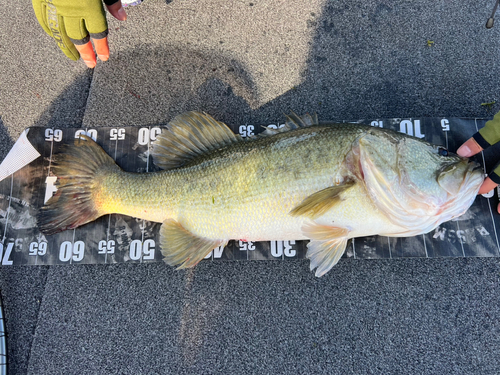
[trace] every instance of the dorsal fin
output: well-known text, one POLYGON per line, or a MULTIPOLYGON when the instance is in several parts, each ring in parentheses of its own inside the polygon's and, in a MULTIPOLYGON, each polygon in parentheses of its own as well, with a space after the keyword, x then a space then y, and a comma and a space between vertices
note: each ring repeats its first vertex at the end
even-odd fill
POLYGON ((153 145, 153 149, 152 154, 155 164, 162 169, 170 169, 182 166, 197 157, 214 150, 242 140, 241 136, 233 133, 224 123, 217 121, 207 114, 199 112, 191 111, 176 116, 167 126, 157 138, 153 145))
POLYGON ((283 127, 277 129, 263 126, 266 130, 258 135, 261 136, 267 136, 296 129, 303 127, 306 127, 319 124, 317 114, 311 115, 307 114, 302 116, 299 116, 293 112, 290 115, 286 116, 286 121, 283 127))
POLYGON ((291 127, 291 129, 292 129, 300 127, 305 127, 309 126, 318 125, 319 124, 318 120, 317 115, 316 113, 312 115, 306 114, 300 117, 296 114, 293 112, 288 116, 286 116, 287 120, 285 124, 291 127))

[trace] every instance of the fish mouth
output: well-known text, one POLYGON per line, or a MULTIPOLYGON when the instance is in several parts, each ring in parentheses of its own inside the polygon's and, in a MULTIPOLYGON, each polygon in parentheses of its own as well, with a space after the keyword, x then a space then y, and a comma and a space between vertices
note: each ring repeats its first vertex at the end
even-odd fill
POLYGON ((476 164, 472 169, 472 172, 479 171, 484 172, 483 168, 481 164, 477 164, 476 162, 477 166, 476 164))
POLYGON ((482 165, 476 162, 470 162, 470 167, 469 167, 472 172, 479 170, 483 171, 483 169, 482 165))
POLYGON ((484 180, 485 176, 485 172, 483 166, 480 164, 476 162, 471 161, 469 164, 469 169, 467 175, 467 177, 464 182, 466 184, 477 187, 477 191, 479 188, 484 180))
POLYGON ((465 173, 472 173, 478 171, 484 172, 482 165, 477 162, 463 158, 461 160, 447 164, 446 164, 439 170, 439 174, 440 173, 444 172, 450 168, 455 168, 460 166, 465 167, 465 173))
POLYGON ((463 158, 462 161, 457 162, 455 165, 457 166, 462 163, 465 163, 467 167, 466 172, 467 173, 474 173, 479 171, 482 173, 484 173, 484 169, 482 165, 479 163, 475 161, 465 158, 463 158))

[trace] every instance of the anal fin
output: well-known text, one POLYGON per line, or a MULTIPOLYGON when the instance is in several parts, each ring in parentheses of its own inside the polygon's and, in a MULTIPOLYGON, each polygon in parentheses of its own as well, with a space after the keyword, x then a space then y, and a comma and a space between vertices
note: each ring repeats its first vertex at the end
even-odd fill
POLYGON ((305 216, 313 219, 324 214, 342 200, 340 194, 347 189, 353 186, 355 182, 348 182, 341 185, 329 187, 319 191, 305 198, 300 204, 290 211, 290 216, 305 216))
POLYGON ((164 261, 171 266, 180 265, 178 269, 188 268, 193 267, 207 255, 210 251, 219 246, 225 246, 228 240, 214 240, 196 236, 187 230, 178 222, 172 219, 168 219, 163 222, 160 231, 160 240, 161 250, 164 257, 164 261))
POLYGON ((310 269, 313 270, 316 268, 315 276, 318 277, 322 276, 332 268, 339 260, 345 251, 347 243, 349 230, 345 228, 327 226, 316 224, 306 224, 302 229, 305 236, 309 237, 312 240, 307 244, 308 250, 306 256, 311 261, 310 265, 310 269))

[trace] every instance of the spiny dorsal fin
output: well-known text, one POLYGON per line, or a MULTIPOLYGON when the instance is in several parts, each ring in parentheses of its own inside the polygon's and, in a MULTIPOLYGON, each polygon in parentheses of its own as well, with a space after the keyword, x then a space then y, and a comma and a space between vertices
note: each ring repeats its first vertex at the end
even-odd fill
POLYGON ((319 124, 317 116, 317 114, 313 114, 312 116, 308 114, 299 117, 298 115, 293 112, 288 116, 286 116, 287 120, 286 125, 290 126, 291 130, 300 127, 305 127, 309 126, 318 125, 319 124))
POLYGON ((277 129, 263 126, 266 130, 258 135, 261 136, 267 136, 300 128, 301 127, 306 127, 315 125, 319 125, 317 114, 311 115, 307 114, 302 116, 299 116, 293 112, 290 115, 286 116, 286 121, 284 126, 277 129))
POLYGON ((353 186, 354 182, 350 181, 345 184, 326 188, 311 195, 304 199, 300 204, 290 211, 290 216, 305 216, 312 219, 321 216, 331 209, 334 206, 341 201, 340 193, 353 186))
POLYGON ((306 257, 310 259, 310 269, 313 270, 317 268, 314 276, 318 277, 322 276, 332 268, 339 260, 345 251, 347 243, 349 230, 345 228, 325 226, 314 223, 310 224, 305 224, 302 230, 304 235, 310 238, 312 240, 307 244, 308 249, 306 257))
POLYGON ((182 166, 197 157, 216 149, 241 141, 241 136, 233 133, 224 123, 217 121, 207 114, 193 111, 184 113, 175 117, 162 132, 154 143, 152 153, 155 164, 161 168, 166 169, 170 169, 182 166))

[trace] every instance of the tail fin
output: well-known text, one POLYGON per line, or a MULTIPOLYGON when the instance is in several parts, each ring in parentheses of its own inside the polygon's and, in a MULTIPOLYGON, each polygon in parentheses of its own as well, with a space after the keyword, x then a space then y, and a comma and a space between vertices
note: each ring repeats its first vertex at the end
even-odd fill
POLYGON ((46 205, 41 208, 38 214, 38 226, 42 233, 49 235, 75 228, 92 221, 106 213, 100 212, 92 196, 99 184, 99 178, 102 174, 121 170, 111 157, 89 137, 81 135, 81 139, 76 139, 74 145, 65 146, 61 153, 56 154, 52 157, 51 170, 57 177, 56 185, 57 193, 47 201, 46 205))

